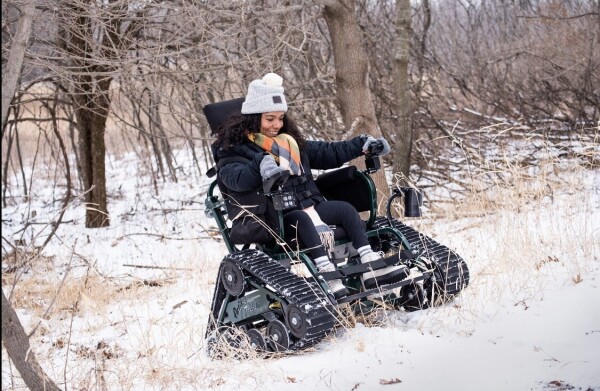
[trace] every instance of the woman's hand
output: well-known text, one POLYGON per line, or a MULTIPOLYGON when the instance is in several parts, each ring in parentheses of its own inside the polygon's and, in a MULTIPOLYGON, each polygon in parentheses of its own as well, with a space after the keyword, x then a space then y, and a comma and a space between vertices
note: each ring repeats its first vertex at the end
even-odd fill
POLYGON ((280 172, 287 171, 286 169, 280 167, 275 161, 272 155, 268 154, 263 157, 260 163, 260 172, 263 180, 267 180, 280 172))
POLYGON ((366 140, 362 148, 363 153, 367 154, 368 152, 369 154, 369 148, 374 144, 378 142, 381 142, 382 146, 382 150, 378 153, 374 154, 377 156, 383 156, 388 154, 391 150, 388 142, 383 138, 381 138, 377 139, 371 136, 367 136, 366 140))

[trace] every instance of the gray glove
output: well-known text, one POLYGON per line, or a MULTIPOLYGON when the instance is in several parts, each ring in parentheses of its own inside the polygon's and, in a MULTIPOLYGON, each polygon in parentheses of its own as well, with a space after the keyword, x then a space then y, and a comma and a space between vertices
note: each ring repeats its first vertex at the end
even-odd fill
POLYGON ((362 148, 363 153, 368 153, 368 150, 371 145, 372 144, 378 141, 380 141, 383 147, 383 148, 380 152, 375 155, 379 156, 383 156, 388 154, 391 150, 388 142, 383 138, 376 139, 372 136, 368 136, 365 143, 362 148))
POLYGON ((272 155, 267 154, 262 158, 260 165, 260 172, 263 180, 267 180, 280 172, 286 171, 286 169, 279 167, 272 155))

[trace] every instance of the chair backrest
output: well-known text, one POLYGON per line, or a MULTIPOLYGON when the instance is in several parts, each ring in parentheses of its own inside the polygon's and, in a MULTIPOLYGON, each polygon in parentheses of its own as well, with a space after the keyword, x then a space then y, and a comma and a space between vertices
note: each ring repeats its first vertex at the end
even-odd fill
POLYGON ((237 115, 241 114, 241 108, 245 98, 239 98, 231 100, 209 104, 203 107, 203 112, 207 120, 212 131, 216 132, 220 125, 226 120, 233 115, 237 115))
MULTIPOLYGON (((230 252, 236 251, 235 245, 266 244, 275 243, 275 239, 272 235, 270 229, 277 232, 280 224, 279 217, 269 200, 263 195, 264 201, 250 202, 254 207, 247 205, 243 207, 236 206, 237 201, 231 191, 217 178, 211 188, 211 192, 207 198, 209 205, 214 208, 213 212, 230 252), (217 187, 222 196, 222 203, 218 203, 219 198, 211 194, 217 187), (226 223, 226 215, 235 219, 229 229, 226 223), (248 216, 235 218, 237 214, 241 212, 240 208, 247 211, 248 216), (277 226, 274 228, 266 228, 270 226, 277 226)), ((209 104, 203 107, 203 112, 212 131, 216 133, 223 122, 232 116, 241 114, 241 108, 245 98, 239 98, 226 101, 209 104)), ((217 166, 235 161, 247 164, 248 158, 240 157, 225 157, 219 161, 217 166)), ((216 166, 210 170, 209 176, 217 174, 216 166)), ((262 197, 257 194, 257 198, 262 197)))

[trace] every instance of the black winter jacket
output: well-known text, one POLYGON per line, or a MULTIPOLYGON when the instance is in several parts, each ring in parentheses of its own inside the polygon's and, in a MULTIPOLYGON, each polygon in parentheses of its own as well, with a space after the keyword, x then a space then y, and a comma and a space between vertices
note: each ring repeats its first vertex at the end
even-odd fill
MULTIPOLYGON (((340 167, 345 163, 362 155, 362 147, 365 141, 359 136, 347 141, 328 142, 320 141, 307 141, 301 151, 301 162, 304 173, 300 178, 292 177, 286 183, 283 190, 295 193, 301 208, 309 207, 324 200, 314 181, 311 169, 331 169, 340 167)), ((218 167, 218 174, 222 183, 233 193, 237 193, 238 197, 244 194, 254 194, 262 188, 262 178, 260 172, 260 162, 267 152, 249 140, 245 140, 242 144, 238 144, 227 150, 213 146, 213 155, 218 167), (247 162, 240 161, 239 157, 246 158, 247 162), (223 160, 222 164, 218 163, 223 160)))

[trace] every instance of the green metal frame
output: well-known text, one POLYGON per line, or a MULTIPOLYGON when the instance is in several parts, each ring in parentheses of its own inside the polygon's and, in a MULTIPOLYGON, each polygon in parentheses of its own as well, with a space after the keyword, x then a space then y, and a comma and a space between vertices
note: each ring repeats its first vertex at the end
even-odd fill
POLYGON ((214 190, 217 186, 217 179, 210 184, 205 201, 206 210, 215 220, 225 243, 230 253, 236 252, 237 249, 231 240, 229 233, 229 229, 226 223, 225 216, 227 213, 223 200, 214 194, 214 190))
POLYGON ((375 221, 377 212, 377 200, 376 193, 377 195, 376 188, 374 182, 371 177, 367 174, 358 170, 356 170, 354 174, 355 176, 365 182, 368 188, 370 201, 369 204, 369 218, 367 221, 367 230, 374 226, 373 225, 375 221))
MULTIPOLYGON (((367 173, 356 170, 353 174, 367 186, 369 193, 369 217, 366 223, 368 237, 391 236, 399 242, 405 250, 412 250, 408 241, 397 229, 390 227, 373 228, 377 215, 377 207, 376 188, 372 179, 367 173)), ((279 243, 271 247, 263 246, 262 250, 275 260, 282 260, 289 259, 293 261, 297 260, 305 265, 309 272, 324 292, 330 292, 329 286, 319 273, 316 267, 309 256, 307 250, 293 251, 288 251, 279 243)), ((222 198, 214 194, 218 182, 214 180, 209 187, 205 203, 208 213, 214 217, 227 247, 230 253, 240 251, 231 240, 225 217, 227 212, 222 198)), ((266 300, 270 298, 279 302, 281 299, 253 281, 247 281, 258 290, 257 295, 261 296, 266 300)), ((228 293, 225 299, 225 304, 221 309, 219 316, 220 321, 224 320, 225 311, 236 305, 236 301, 228 293)), ((360 291, 360 279, 356 277, 350 277, 345 285, 356 291, 360 291)), ((284 238, 283 219, 283 212, 279 211, 280 230, 279 237, 284 238)), ((343 239, 335 242, 336 245, 348 243, 349 239, 343 239)))

